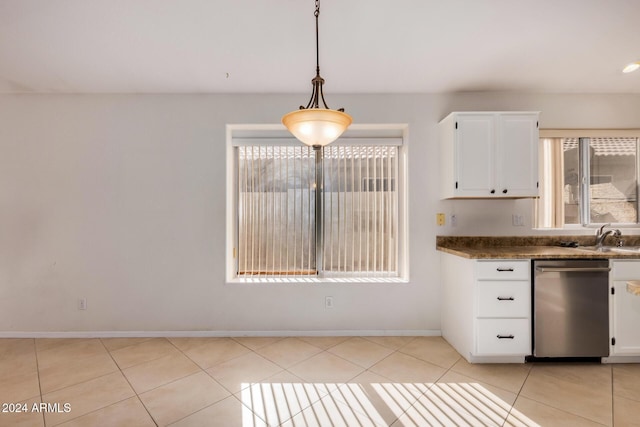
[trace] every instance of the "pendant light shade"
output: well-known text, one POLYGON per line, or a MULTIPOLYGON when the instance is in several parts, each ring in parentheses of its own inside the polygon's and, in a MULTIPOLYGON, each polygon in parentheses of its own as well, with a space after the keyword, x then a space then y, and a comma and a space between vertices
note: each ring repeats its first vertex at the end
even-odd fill
POLYGON ((306 145, 315 146, 325 146, 338 139, 352 122, 351 116, 343 112, 336 110, 316 108, 294 110, 282 117, 282 122, 295 137, 306 145))
POLYGON ((324 79, 320 76, 318 38, 319 0, 316 0, 314 13, 316 25, 316 76, 312 81, 313 89, 310 101, 305 108, 301 105, 299 109, 286 114, 282 118, 282 122, 289 131, 299 140, 307 145, 315 147, 322 147, 338 139, 352 122, 352 117, 344 112, 344 109, 333 110, 329 109, 324 99, 323 89, 324 79), (324 107, 320 109, 320 100, 324 107))

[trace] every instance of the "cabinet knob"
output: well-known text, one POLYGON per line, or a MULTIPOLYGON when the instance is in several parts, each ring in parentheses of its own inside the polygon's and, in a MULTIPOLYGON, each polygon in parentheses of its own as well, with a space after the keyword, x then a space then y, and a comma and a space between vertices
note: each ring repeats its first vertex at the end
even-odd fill
POLYGON ((502 193, 505 194, 509 191, 507 189, 503 189, 502 193))
POLYGON ((495 189, 493 189, 489 192, 492 194, 496 193, 495 192, 495 189))

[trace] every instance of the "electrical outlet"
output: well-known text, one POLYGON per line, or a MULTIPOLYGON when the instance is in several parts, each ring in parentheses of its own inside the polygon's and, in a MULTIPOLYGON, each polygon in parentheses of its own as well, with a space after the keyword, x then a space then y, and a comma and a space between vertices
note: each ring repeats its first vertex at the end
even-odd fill
POLYGON ((334 301, 332 296, 326 296, 325 299, 325 309, 333 309, 334 307, 334 301))
POLYGON ((458 219, 456 214, 451 214, 450 217, 450 224, 452 227, 456 227, 457 225, 457 221, 458 219))
POLYGON ((86 310, 87 308, 87 302, 86 298, 79 298, 78 301, 78 310, 86 310))
POLYGON ((512 225, 515 226, 524 226, 524 222, 523 215, 517 214, 513 214, 512 217, 512 225))
POLYGON ((444 226, 445 224, 445 214, 443 213, 437 213, 436 216, 436 221, 438 226, 444 226))

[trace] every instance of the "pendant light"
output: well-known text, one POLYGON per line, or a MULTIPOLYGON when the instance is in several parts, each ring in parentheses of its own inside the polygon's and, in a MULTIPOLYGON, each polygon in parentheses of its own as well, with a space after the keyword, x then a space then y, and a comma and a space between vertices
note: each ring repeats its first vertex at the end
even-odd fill
POLYGON ((347 128, 352 122, 352 117, 344 112, 343 108, 336 110, 329 109, 325 101, 322 87, 325 80, 320 76, 318 40, 318 19, 320 10, 319 5, 319 0, 316 0, 314 13, 316 25, 316 76, 312 80, 313 89, 310 101, 306 107, 300 106, 299 110, 292 111, 282 117, 282 122, 289 131, 299 140, 305 144, 316 148, 324 146, 336 140, 347 128), (324 108, 319 107, 321 101, 324 108))

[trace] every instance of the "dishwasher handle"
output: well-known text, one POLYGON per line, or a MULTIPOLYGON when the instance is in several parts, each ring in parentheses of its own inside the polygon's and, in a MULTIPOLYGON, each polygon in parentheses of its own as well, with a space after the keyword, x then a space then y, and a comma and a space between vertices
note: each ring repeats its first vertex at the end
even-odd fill
POLYGON ((543 273, 546 272, 608 272, 612 269, 609 267, 551 267, 537 266, 535 270, 543 273))

